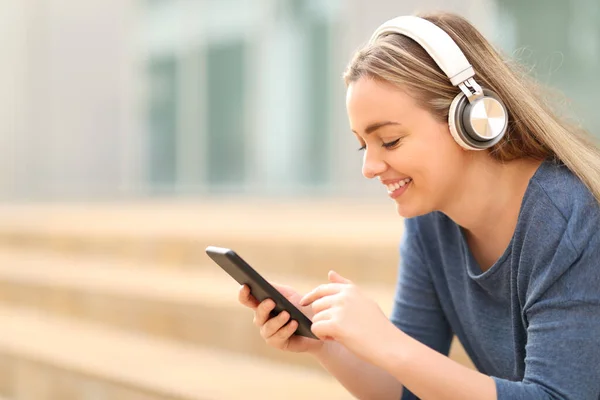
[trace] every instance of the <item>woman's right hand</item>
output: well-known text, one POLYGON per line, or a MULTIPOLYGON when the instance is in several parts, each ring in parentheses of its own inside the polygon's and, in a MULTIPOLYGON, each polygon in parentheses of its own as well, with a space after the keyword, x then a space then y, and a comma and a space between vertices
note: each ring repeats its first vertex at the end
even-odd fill
MULTIPOLYGON (((298 322, 294 320, 288 323, 290 316, 285 310, 275 317, 270 318, 270 313, 276 305, 272 299, 267 299, 259 303, 254 296, 250 295, 250 288, 246 285, 241 285, 239 292, 238 299, 241 304, 254 310, 254 324, 259 328, 261 336, 269 346, 286 351, 295 352, 318 352, 325 342, 297 335, 293 335, 298 326, 298 322)), ((302 297, 292 287, 271 283, 277 290, 287 298, 290 302, 304 313, 310 320, 313 316, 312 307, 300 307, 299 302, 302 297)))

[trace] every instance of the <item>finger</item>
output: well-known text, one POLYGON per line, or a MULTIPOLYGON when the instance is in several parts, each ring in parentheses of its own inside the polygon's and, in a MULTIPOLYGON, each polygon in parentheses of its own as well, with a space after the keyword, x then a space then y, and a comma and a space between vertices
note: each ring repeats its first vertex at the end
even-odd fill
POLYGON ((290 318, 289 312, 283 311, 278 315, 268 320, 261 328, 261 336, 266 339, 270 338, 275 334, 287 323, 290 318))
POLYGON ((246 285, 242 285, 239 290, 238 295, 238 301, 243 305, 250 308, 255 309, 258 307, 259 303, 250 293, 250 288, 246 285))
POLYGON ((266 343, 272 346, 280 349, 284 349, 288 346, 290 337, 293 335, 298 326, 297 321, 291 320, 288 324, 279 329, 277 332, 267 339, 266 338, 266 343))
POLYGON ((341 289, 342 285, 338 283, 332 283, 328 284, 324 284, 319 286, 308 293, 300 300, 300 306, 306 306, 310 304, 314 301, 322 297, 338 293, 341 289))
POLYGON ((329 281, 334 283, 351 284, 352 282, 348 279, 345 278, 335 271, 331 270, 330 272, 329 270, 328 277, 329 281))
POLYGON ((271 299, 267 299, 260 303, 255 312, 254 323, 257 327, 262 327, 270 317, 270 313, 275 307, 275 302, 271 299))
POLYGON ((322 311, 319 313, 314 315, 312 322, 313 324, 319 322, 333 319, 333 311, 332 309, 329 309, 322 311))
POLYGON ((318 337, 323 340, 335 340, 337 336, 338 330, 338 324, 333 320, 330 319, 321 321, 312 324, 311 331, 318 337))
POLYGON ((325 310, 329 309, 334 305, 335 305, 337 300, 337 296, 335 295, 329 295, 331 296, 326 296, 314 301, 312 304, 312 309, 315 315, 325 310))

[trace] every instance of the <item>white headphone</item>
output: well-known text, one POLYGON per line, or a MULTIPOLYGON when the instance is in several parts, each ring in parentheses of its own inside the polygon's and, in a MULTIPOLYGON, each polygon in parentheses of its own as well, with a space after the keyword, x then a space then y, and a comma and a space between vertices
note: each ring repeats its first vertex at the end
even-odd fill
POLYGON ((386 22, 377 28, 370 39, 370 43, 383 36, 396 33, 409 37, 423 47, 446 75, 454 86, 458 86, 462 90, 451 103, 448 122, 450 131, 456 142, 462 147, 468 150, 482 150, 487 149, 499 142, 507 131, 508 112, 505 106, 497 94, 490 90, 481 88, 473 78, 475 74, 474 70, 458 46, 447 33, 436 25, 422 18, 414 16, 400 16, 386 22))

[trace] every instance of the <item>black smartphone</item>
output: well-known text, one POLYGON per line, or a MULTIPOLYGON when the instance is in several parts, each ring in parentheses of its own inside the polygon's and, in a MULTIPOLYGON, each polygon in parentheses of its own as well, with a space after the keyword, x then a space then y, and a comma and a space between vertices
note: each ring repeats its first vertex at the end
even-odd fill
POLYGON ((208 246, 206 250, 207 255, 241 285, 245 284, 249 286, 252 295, 260 302, 269 298, 273 300, 276 305, 274 309, 271 313, 271 317, 277 316, 282 311, 287 311, 292 319, 298 321, 298 326, 294 334, 318 340, 320 339, 312 333, 311 328, 312 323, 310 319, 296 307, 275 288, 270 284, 257 272, 234 251, 230 249, 212 246, 208 246))

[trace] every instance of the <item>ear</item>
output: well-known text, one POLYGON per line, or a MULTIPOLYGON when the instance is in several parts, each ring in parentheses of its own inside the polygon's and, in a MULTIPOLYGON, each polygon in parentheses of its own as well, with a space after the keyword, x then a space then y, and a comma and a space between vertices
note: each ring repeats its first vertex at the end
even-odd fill
POLYGON ((328 278, 330 282, 335 283, 339 283, 350 284, 353 283, 349 280, 343 277, 338 273, 332 270, 328 272, 328 278))

